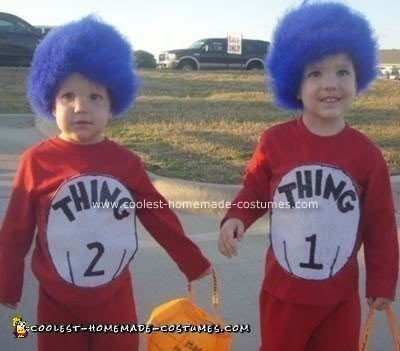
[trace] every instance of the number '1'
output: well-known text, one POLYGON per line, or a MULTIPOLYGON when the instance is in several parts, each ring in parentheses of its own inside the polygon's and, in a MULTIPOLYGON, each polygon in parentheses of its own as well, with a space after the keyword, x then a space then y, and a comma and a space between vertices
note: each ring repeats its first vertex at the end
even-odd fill
POLYGON ((300 267, 305 268, 307 268, 319 270, 323 269, 323 264, 319 264, 315 263, 315 256, 316 242, 317 236, 318 235, 314 234, 306 238, 306 242, 310 242, 310 249, 309 262, 307 263, 300 263, 300 267))

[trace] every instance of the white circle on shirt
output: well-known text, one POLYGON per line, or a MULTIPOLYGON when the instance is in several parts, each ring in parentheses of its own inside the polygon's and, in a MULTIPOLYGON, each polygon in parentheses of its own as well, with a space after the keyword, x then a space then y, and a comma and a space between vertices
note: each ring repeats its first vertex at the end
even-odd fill
POLYGON ((136 221, 134 209, 123 207, 122 202, 126 203, 133 202, 133 197, 127 188, 118 180, 110 176, 86 174, 73 177, 64 182, 57 190, 50 203, 46 235, 48 248, 51 259, 57 272, 63 280, 80 287, 95 287, 106 284, 113 280, 119 275, 132 259, 137 249, 136 221), (101 208, 100 204, 109 201, 109 208, 101 208))
POLYGON ((289 273, 300 278, 311 280, 321 280, 330 278, 346 265, 353 253, 357 237, 360 215, 359 197, 352 178, 346 173, 340 169, 325 165, 312 164, 296 167, 284 175, 275 189, 273 199, 275 203, 281 202, 292 205, 305 206, 305 202, 316 202, 319 208, 273 208, 270 213, 270 238, 273 252, 280 266, 289 273))

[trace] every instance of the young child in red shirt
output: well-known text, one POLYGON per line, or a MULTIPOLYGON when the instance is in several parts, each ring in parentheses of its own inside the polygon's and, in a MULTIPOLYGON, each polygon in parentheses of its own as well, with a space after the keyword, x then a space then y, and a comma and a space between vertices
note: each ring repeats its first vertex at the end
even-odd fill
MULTIPOLYGON (((177 264, 189 282, 209 273, 210 265, 197 246, 184 235, 181 225, 163 197, 154 188, 139 157, 103 136, 108 122, 129 108, 137 92, 137 78, 132 70, 132 47, 113 27, 90 16, 67 24, 51 31, 36 49, 28 80, 28 96, 33 110, 39 115, 57 123, 60 134, 33 147, 22 154, 14 183, 13 190, 0 235, 0 302, 14 308, 21 298, 24 272, 24 258, 30 247, 36 230, 36 244, 32 259, 32 269, 39 282, 38 324, 66 325, 109 324, 132 324, 137 322, 129 266, 138 248, 136 216, 177 264), (94 202, 117 204, 114 208, 94 208, 94 202), (154 207, 137 206, 137 210, 129 209, 132 203, 156 203, 154 207)), ((39 351, 138 350, 138 334, 40 333, 38 337, 39 351)))
POLYGON ((358 292, 358 272, 357 253, 363 244, 367 277, 366 294, 369 303, 379 310, 386 309, 395 298, 399 264, 398 240, 390 182, 386 164, 379 148, 364 135, 350 127, 344 119, 357 94, 368 86, 375 76, 377 69, 377 48, 370 26, 363 16, 342 4, 331 2, 306 3, 286 13, 277 26, 266 61, 271 88, 278 105, 283 108, 302 111, 301 115, 290 121, 274 126, 263 133, 246 171, 242 189, 223 220, 218 244, 221 254, 230 257, 237 254, 238 242, 247 228, 266 211, 264 205, 257 209, 246 208, 239 203, 271 202, 270 216, 270 245, 266 256, 265 276, 260 295, 261 351, 358 351, 360 323, 360 304, 358 292), (302 208, 302 202, 316 202, 319 208, 302 208))

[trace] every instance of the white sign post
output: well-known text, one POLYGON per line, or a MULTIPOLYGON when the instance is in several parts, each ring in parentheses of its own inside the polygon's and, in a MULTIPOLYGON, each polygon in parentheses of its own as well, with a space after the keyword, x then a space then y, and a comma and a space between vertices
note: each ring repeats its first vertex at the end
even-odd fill
POLYGON ((227 35, 227 53, 230 54, 234 54, 241 55, 242 53, 242 34, 233 33, 227 35))

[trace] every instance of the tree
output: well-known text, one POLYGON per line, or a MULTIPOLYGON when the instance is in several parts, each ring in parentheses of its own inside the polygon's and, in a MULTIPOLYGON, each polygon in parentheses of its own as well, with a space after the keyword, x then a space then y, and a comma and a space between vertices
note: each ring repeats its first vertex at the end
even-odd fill
POLYGON ((142 50, 138 50, 134 52, 135 60, 135 64, 136 68, 155 68, 156 66, 156 61, 153 55, 150 53, 146 51, 142 50))

